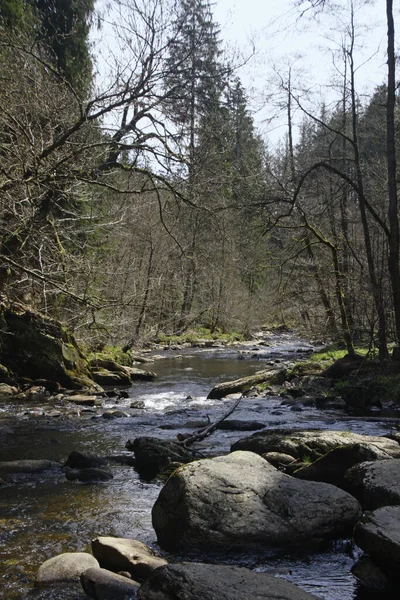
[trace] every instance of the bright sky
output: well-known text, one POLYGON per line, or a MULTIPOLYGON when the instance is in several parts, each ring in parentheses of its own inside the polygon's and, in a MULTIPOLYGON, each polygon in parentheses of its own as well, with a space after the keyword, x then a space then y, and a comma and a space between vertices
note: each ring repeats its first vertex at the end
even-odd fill
MULTIPOLYGON (((299 85, 322 94, 329 103, 337 97, 331 83, 335 76, 339 82, 342 69, 339 50, 344 33, 349 26, 351 0, 337 0, 335 5, 339 7, 339 13, 335 17, 325 13, 315 23, 310 10, 301 20, 294 0, 217 0, 214 10, 214 17, 221 27, 221 36, 226 43, 233 44, 247 56, 251 53, 252 41, 255 46, 255 55, 240 72, 243 83, 249 91, 250 101, 256 122, 273 143, 285 132, 282 120, 272 125, 266 121, 275 113, 278 94, 274 90, 276 80, 287 73, 289 63, 293 68, 293 74, 299 85)), ((357 41, 356 63, 357 67, 357 88, 361 99, 386 79, 385 55, 386 43, 385 0, 367 1, 353 0, 357 41)), ((395 15, 397 28, 400 32, 399 6, 395 15)))

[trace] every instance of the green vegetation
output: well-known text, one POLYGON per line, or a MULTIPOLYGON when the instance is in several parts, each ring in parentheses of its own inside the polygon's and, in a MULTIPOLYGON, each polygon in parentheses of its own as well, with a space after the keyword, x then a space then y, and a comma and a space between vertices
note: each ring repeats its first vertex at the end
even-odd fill
POLYGON ((88 350, 86 356, 89 361, 93 359, 111 360, 123 366, 131 367, 133 359, 130 351, 124 351, 121 346, 114 346, 106 345, 99 351, 92 351, 88 350))
MULTIPOLYGON (((338 347, 337 345, 331 345, 331 346, 313 354, 310 358, 310 362, 323 363, 325 368, 337 360, 345 357, 348 353, 346 349, 338 347)), ((368 348, 362 347, 355 347, 356 355, 371 358, 376 358, 376 353, 371 352, 368 348)))
POLYGON ((191 329, 180 335, 170 335, 159 333, 157 337, 160 343, 169 344, 178 344, 189 343, 193 344, 205 341, 220 341, 224 343, 229 343, 243 341, 245 340, 244 335, 233 331, 231 332, 223 332, 219 330, 213 331, 204 327, 200 327, 193 329, 191 329))

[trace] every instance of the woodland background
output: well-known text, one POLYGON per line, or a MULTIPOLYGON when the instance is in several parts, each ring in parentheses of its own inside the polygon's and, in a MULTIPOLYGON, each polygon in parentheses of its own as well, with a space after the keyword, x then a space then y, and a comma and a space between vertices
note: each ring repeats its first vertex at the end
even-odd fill
POLYGON ((283 324, 342 342, 351 354, 360 341, 378 350, 382 361, 388 356, 388 346, 400 340, 400 278, 396 156, 398 151, 400 122, 396 68, 397 59, 392 0, 386 2, 387 42, 382 60, 387 62, 387 77, 367 98, 356 87, 359 2, 351 0, 335 4, 321 0, 298 1, 299 18, 316 18, 342 10, 347 16, 335 58, 334 101, 313 101, 304 79, 299 81, 290 65, 276 73, 274 93, 286 120, 286 135, 272 149, 256 128, 237 68, 248 60, 223 53, 219 31, 209 0, 118 0, 109 7, 86 0, 0 0, 0 293, 3 300, 22 302, 67 324, 81 340, 94 347, 109 342, 132 346, 164 334, 182 334, 194 327, 207 328, 211 333, 233 331, 246 336, 256 327, 283 324), (108 55, 99 61, 92 48, 92 34, 100 38, 106 27, 114 41, 108 55))

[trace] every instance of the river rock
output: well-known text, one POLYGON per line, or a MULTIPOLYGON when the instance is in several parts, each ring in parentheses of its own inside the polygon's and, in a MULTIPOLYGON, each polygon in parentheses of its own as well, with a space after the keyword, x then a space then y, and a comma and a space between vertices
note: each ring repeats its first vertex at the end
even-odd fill
POLYGON ((301 479, 316 481, 321 481, 332 484, 349 491, 349 485, 345 477, 346 471, 355 465, 366 461, 387 460, 392 458, 390 454, 378 448, 373 444, 364 443, 358 444, 351 444, 333 449, 325 455, 314 462, 301 468, 294 472, 294 476, 301 479))
POLYGON ((233 393, 242 393, 254 386, 261 383, 272 384, 280 384, 285 380, 287 373, 286 369, 270 369, 257 372, 253 375, 232 381, 220 383, 213 387, 207 397, 209 399, 221 399, 233 393))
POLYGON ((393 572, 397 574, 400 566, 400 506, 386 506, 367 514, 356 526, 354 532, 354 539, 357 545, 366 553, 383 569, 385 573, 393 575, 393 572))
POLYGON ((113 474, 109 471, 104 469, 91 467, 93 468, 74 469, 70 469, 66 471, 66 478, 70 481, 78 481, 86 483, 92 483, 102 481, 108 481, 113 479, 113 474))
POLYGON ((160 546, 168 550, 199 548, 208 549, 212 548, 219 549, 240 548, 259 544, 271 546, 294 546, 336 537, 346 533, 354 525, 361 513, 359 504, 351 495, 329 484, 298 480, 280 472, 262 458, 250 452, 236 452, 227 456, 197 461, 179 468, 171 476, 161 491, 152 511, 153 524, 160 546))
POLYGON ((156 438, 148 437, 139 437, 132 441, 130 439, 126 444, 126 449, 135 451, 136 469, 141 476, 147 479, 152 479, 167 467, 171 463, 187 463, 193 460, 192 454, 177 443, 156 438))
POLYGON ((388 578, 380 567, 373 562, 369 556, 363 555, 357 563, 351 568, 351 572, 353 575, 362 586, 371 590, 387 593, 390 589, 390 584, 388 578))
POLYGON ((36 460, 32 459, 27 459, 25 460, 5 461, 0 463, 0 476, 7 478, 14 475, 21 474, 39 474, 49 470, 61 470, 61 464, 54 461, 39 459, 36 460))
POLYGON ((9 397, 7 396, 12 396, 18 393, 18 389, 14 386, 9 385, 5 383, 0 383, 0 398, 9 397))
POLYGON ((112 409, 105 411, 102 415, 104 419, 108 419, 111 420, 119 418, 126 418, 130 416, 129 414, 121 410, 117 409, 112 409))
POLYGON ((132 367, 127 367, 128 372, 130 375, 132 381, 139 381, 143 380, 145 381, 149 381, 153 380, 157 378, 157 374, 154 372, 140 369, 132 367))
POLYGON ((82 406, 101 406, 102 402, 101 398, 100 398, 95 395, 74 394, 74 395, 67 396, 69 401, 82 406))
POLYGON ((400 459, 393 459, 381 461, 362 463, 351 468, 346 474, 346 484, 351 493, 358 498, 363 506, 368 509, 373 509, 389 505, 400 505, 400 459))
POLYGON ((298 466, 298 462, 291 456, 287 454, 276 452, 269 452, 263 455, 263 457, 266 460, 276 468, 282 471, 287 472, 288 467, 296 465, 298 466))
POLYGON ((130 573, 135 580, 142 581, 149 577, 153 570, 168 563, 165 559, 155 556, 154 552, 145 544, 137 540, 124 538, 106 537, 100 537, 92 540, 92 550, 93 554, 99 562, 100 566, 115 572, 126 571, 130 573))
POLYGON ((86 594, 96 600, 132 600, 136 598, 136 594, 139 588, 139 583, 128 578, 105 569, 96 567, 91 567, 81 574, 80 579, 82 587, 86 594))
POLYGON ((127 382, 128 384, 132 381, 141 380, 153 380, 158 376, 153 372, 147 371, 132 367, 128 367, 121 365, 110 359, 104 359, 95 357, 90 362, 90 366, 93 374, 100 378, 111 377, 111 373, 122 382, 127 382))
POLYGON ((242 567, 196 563, 182 563, 169 565, 158 568, 141 587, 138 592, 137 600, 174 600, 178 599, 191 600, 256 600, 318 600, 315 596, 308 593, 296 586, 283 580, 264 573, 258 573, 242 567))
POLYGON ((91 374, 95 382, 102 386, 130 385, 131 381, 130 375, 119 371, 117 372, 113 372, 105 369, 97 370, 92 369, 91 374))
POLYGON ((98 562, 91 554, 80 552, 75 553, 66 553, 58 555, 44 562, 40 567, 38 571, 35 583, 37 587, 47 586, 58 583, 75 581, 79 581, 80 576, 83 572, 92 567, 100 567, 98 562))
POLYGON ((385 437, 363 435, 345 431, 313 430, 302 431, 287 429, 278 429, 259 432, 238 441, 232 445, 231 451, 240 450, 248 450, 261 455, 273 451, 288 454, 301 461, 308 460, 314 461, 337 447, 361 443, 365 443, 375 446, 378 450, 382 450, 392 457, 400 457, 400 445, 396 442, 385 437))
POLYGON ((260 430, 265 428, 265 424, 257 421, 248 421, 242 420, 228 419, 221 422, 217 425, 217 429, 222 430, 252 431, 260 430))
POLYGON ((78 451, 72 451, 64 465, 64 466, 73 469, 82 469, 95 467, 96 468, 104 466, 107 464, 107 459, 102 457, 94 456, 96 455, 82 453, 78 451))
POLYGON ((130 403, 130 408, 133 409, 141 409, 139 410, 145 409, 145 402, 142 400, 135 400, 130 403))

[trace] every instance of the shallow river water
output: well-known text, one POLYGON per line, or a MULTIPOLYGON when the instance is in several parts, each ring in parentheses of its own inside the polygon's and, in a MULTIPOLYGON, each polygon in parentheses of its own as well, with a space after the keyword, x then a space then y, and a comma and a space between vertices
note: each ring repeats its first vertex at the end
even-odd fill
MULTIPOLYGON (((35 459, 43 458, 63 462, 73 450, 110 457, 133 456, 125 447, 127 440, 143 435, 174 439, 178 432, 192 431, 182 427, 187 421, 214 419, 228 411, 233 400, 207 400, 206 396, 215 383, 247 375, 261 369, 271 360, 284 362, 299 357, 307 345, 288 335, 269 339, 270 346, 253 352, 248 348, 188 350, 183 356, 168 350, 164 358, 144 366, 158 373, 158 379, 153 382, 136 383, 128 390, 130 398, 118 402, 117 408, 129 412, 131 416, 110 420, 102 417, 105 408, 115 406, 112 398, 100 409, 81 410, 80 416, 64 418, 61 413, 52 415, 53 406, 0 404, 0 460, 35 459), (145 410, 129 410, 130 402, 137 399, 145 401, 145 410)), ((37 569, 44 560, 63 552, 90 550, 90 539, 102 535, 137 538, 157 549, 155 534, 151 524, 151 510, 162 483, 142 481, 132 466, 124 465, 120 461, 110 464, 115 478, 108 482, 88 484, 66 481, 64 474, 48 472, 38 476, 23 476, 15 483, 0 487, 0 598, 11 600, 23 599, 44 600, 82 600, 87 597, 75 587, 49 590, 34 590, 33 583, 37 569)), ((247 566, 258 571, 269 571, 291 581, 325 600, 390 600, 381 593, 366 595, 349 570, 361 552, 344 539, 322 553, 303 555, 256 553, 217 555, 170 556, 170 560, 190 559, 247 566)), ((361 419, 346 417, 340 412, 322 411, 310 407, 296 413, 282 403, 282 397, 242 399, 232 418, 261 421, 267 428, 280 427, 335 429, 381 435, 398 428, 396 422, 389 419, 361 419)), ((218 431, 195 447, 204 455, 228 452, 232 442, 251 434, 237 431, 218 431)))

